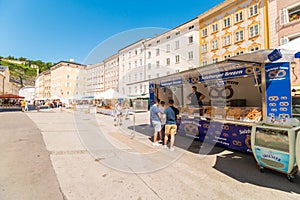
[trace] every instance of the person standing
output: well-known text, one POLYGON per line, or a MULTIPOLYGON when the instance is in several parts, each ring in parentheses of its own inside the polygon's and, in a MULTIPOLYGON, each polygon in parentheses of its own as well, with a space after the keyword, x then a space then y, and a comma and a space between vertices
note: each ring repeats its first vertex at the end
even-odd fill
POLYGON ((114 122, 115 120, 115 126, 122 125, 122 118, 121 120, 123 108, 122 109, 122 104, 119 100, 115 106, 115 117, 114 122))
POLYGON ((192 86, 192 93, 190 93, 187 97, 187 99, 191 101, 190 105, 195 108, 200 108, 199 113, 201 116, 203 113, 203 108, 202 110, 203 104, 202 100, 205 98, 205 95, 200 92, 197 91, 197 87, 196 86, 192 86))
POLYGON ((164 148, 167 148, 167 144, 169 135, 171 136, 170 141, 170 151, 174 151, 175 133, 176 135, 177 129, 177 120, 179 117, 179 111, 178 109, 174 107, 174 101, 175 100, 171 99, 169 101, 169 107, 166 108, 164 112, 166 115, 165 135, 164 142, 164 148))
POLYGON ((28 111, 29 110, 28 107, 28 101, 25 101, 25 107, 24 111, 28 111))
POLYGON ((160 100, 155 100, 154 103, 155 104, 151 106, 150 111, 150 120, 152 127, 153 125, 154 131, 153 146, 158 146, 160 145, 158 141, 158 135, 161 130, 161 126, 160 111, 158 107, 159 101, 160 100))
POLYGON ((25 101, 23 100, 21 100, 21 107, 23 113, 25 110, 25 101))
POLYGON ((158 142, 161 143, 163 142, 163 135, 162 137, 164 129, 164 128, 166 121, 166 115, 164 113, 165 107, 165 103, 164 101, 160 101, 159 107, 158 107, 160 111, 161 121, 161 127, 162 127, 160 132, 159 133, 160 138, 158 142))

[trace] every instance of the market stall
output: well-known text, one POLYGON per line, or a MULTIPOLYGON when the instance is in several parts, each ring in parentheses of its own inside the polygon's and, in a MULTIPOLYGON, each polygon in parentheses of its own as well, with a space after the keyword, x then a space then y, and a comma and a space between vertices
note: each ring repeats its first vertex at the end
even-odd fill
POLYGON ((166 101, 171 98, 175 100, 175 105, 180 108, 180 112, 182 117, 178 133, 186 136, 198 138, 203 141, 210 142, 226 148, 237 150, 243 152, 252 153, 251 136, 252 127, 256 125, 269 124, 272 126, 286 126, 292 128, 293 119, 291 113, 290 100, 291 92, 289 74, 289 62, 275 63, 264 63, 272 50, 263 50, 257 52, 245 55, 233 57, 229 60, 222 62, 179 73, 178 74, 154 80, 149 86, 151 103, 156 98, 166 101), (202 108, 192 106, 187 97, 192 91, 192 86, 196 86, 198 91, 205 95, 202 108), (273 80, 277 77, 279 86, 275 84, 271 87, 266 76, 273 80), (272 101, 278 101, 279 104, 275 103, 272 101))
POLYGON ((94 98, 98 100, 99 104, 96 107, 96 112, 99 113, 109 115, 114 115, 114 108, 118 101, 123 103, 122 104, 124 113, 129 114, 133 113, 132 112, 132 107, 130 107, 130 101, 129 97, 116 91, 112 89, 107 90, 107 91, 95 96, 94 98))

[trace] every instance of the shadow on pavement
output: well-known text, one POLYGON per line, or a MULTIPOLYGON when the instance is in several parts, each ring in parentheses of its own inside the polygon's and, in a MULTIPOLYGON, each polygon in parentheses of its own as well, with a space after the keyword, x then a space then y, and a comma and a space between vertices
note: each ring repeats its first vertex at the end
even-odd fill
POLYGON ((253 156, 254 155, 250 155, 238 152, 234 152, 224 155, 217 155, 217 159, 214 168, 219 171, 236 180, 244 183, 248 183, 264 187, 271 188, 287 192, 292 192, 300 194, 300 181, 299 172, 295 177, 293 183, 289 182, 285 174, 280 173, 272 170, 264 169, 262 174, 260 171, 253 156))
MULTIPOLYGON (((264 169, 264 173, 261 173, 252 154, 248 154, 235 151, 229 150, 230 154, 216 155, 224 151, 225 149, 221 147, 215 146, 211 144, 203 142, 198 139, 191 138, 186 136, 176 135, 175 146, 196 154, 215 155, 217 156, 217 159, 214 168, 220 172, 240 182, 253 184, 259 186, 276 189, 287 192, 292 192, 300 194, 300 181, 299 172, 295 177, 293 183, 289 182, 285 174, 274 171, 268 169, 264 169)), ((128 128, 137 132, 149 136, 149 140, 153 141, 153 131, 152 127, 148 124, 142 124, 135 126, 131 126, 128 128)))

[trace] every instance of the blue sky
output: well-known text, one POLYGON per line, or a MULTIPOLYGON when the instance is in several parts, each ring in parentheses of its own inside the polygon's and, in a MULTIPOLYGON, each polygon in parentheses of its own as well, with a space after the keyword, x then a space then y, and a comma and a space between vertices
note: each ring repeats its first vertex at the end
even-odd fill
MULTIPOLYGON (((35 60, 39 60, 54 62, 74 58, 76 62, 83 63, 86 58, 92 50, 109 38, 113 38, 117 34, 134 29, 142 29, 145 27, 152 27, 149 31, 138 33, 135 38, 124 39, 123 43, 119 43, 120 47, 133 42, 143 37, 150 37, 175 27, 198 16, 212 7, 222 2, 224 0, 187 0, 183 1, 161 0, 141 1, 131 0, 42 0, 0 0, 0 56, 6 56, 11 55, 17 57, 24 57, 35 60)), ((114 53, 115 49, 107 49, 107 53, 114 53)))

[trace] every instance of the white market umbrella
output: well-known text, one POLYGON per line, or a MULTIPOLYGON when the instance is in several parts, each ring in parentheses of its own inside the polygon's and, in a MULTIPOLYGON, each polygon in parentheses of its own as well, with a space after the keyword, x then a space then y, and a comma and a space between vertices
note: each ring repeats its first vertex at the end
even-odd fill
POLYGON ((100 97, 101 95, 102 99, 123 99, 130 98, 127 95, 120 93, 112 89, 110 89, 106 91, 99 95, 100 97))

